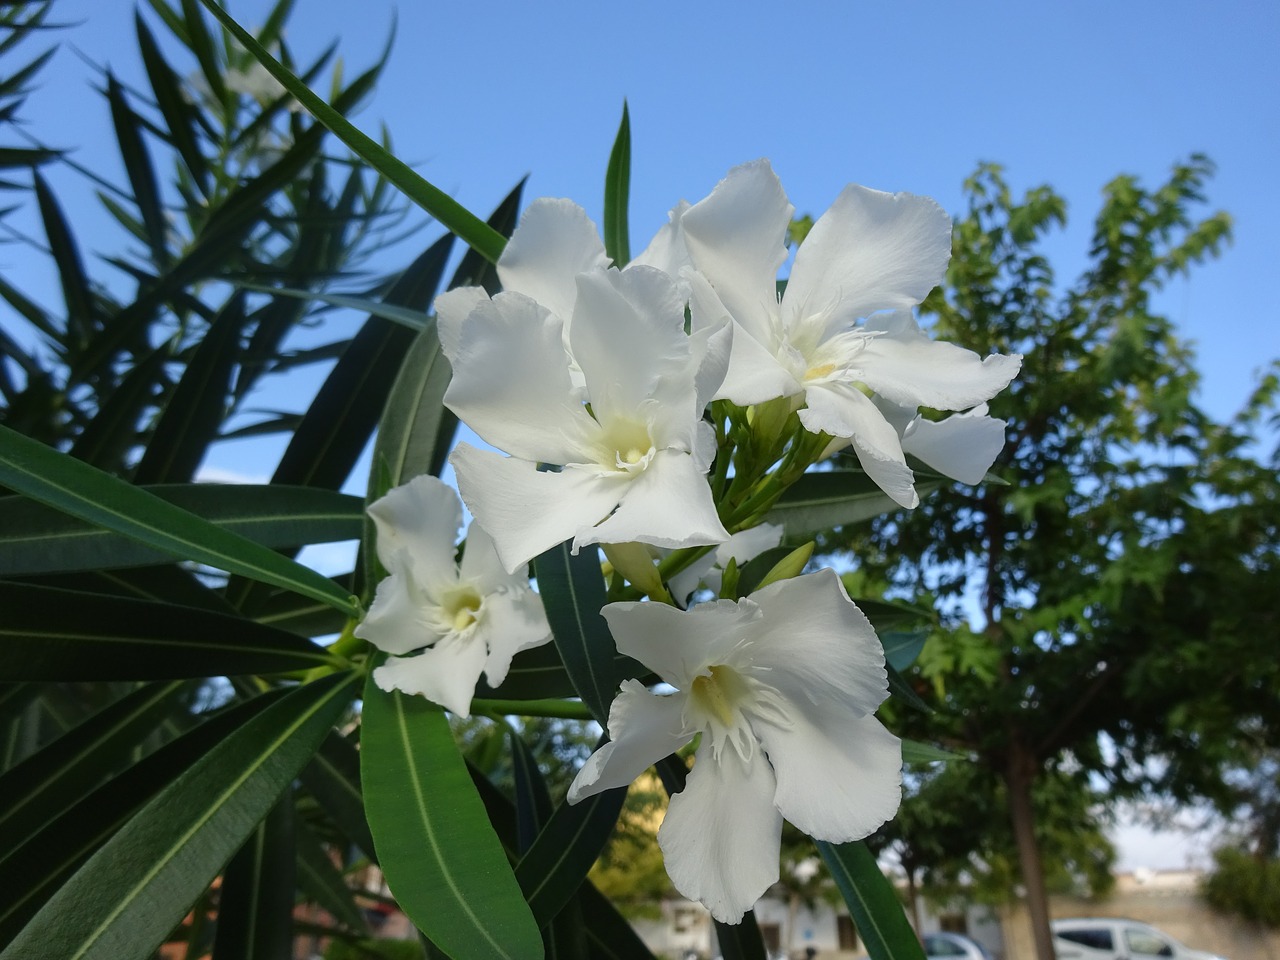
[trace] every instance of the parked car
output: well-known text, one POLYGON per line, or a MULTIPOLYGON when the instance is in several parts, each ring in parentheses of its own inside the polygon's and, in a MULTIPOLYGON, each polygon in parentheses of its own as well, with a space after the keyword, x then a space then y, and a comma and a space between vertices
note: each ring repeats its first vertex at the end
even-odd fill
POLYGON ((922 936, 922 943, 927 960, 993 960, 983 946, 967 936, 948 932, 937 932, 922 936))
POLYGON ((1169 935, 1147 924, 1121 918, 1065 918, 1052 921, 1051 925, 1054 935, 1054 947, 1058 960, 1150 960, 1154 958, 1171 958, 1175 960, 1224 960, 1220 956, 1188 947, 1169 935))

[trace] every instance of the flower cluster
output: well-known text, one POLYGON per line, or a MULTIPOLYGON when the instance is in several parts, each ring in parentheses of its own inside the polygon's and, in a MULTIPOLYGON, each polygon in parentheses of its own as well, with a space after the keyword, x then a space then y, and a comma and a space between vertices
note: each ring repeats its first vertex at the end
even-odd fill
POLYGON ((783 293, 777 291, 793 209, 767 161, 738 166, 699 204, 681 203, 640 258, 620 269, 611 264, 596 229, 581 208, 563 199, 532 203, 497 264, 502 293, 462 287, 436 299, 439 337, 454 373, 444 401, 492 450, 460 444, 451 457, 462 499, 475 517, 460 568, 453 564, 453 539, 461 519, 457 499, 436 481, 421 477, 373 505, 379 556, 390 573, 359 633, 393 654, 420 653, 389 662, 374 675, 379 684, 420 693, 465 716, 479 673, 497 686, 517 650, 547 640, 547 626, 525 572, 528 561, 557 544, 606 546, 618 596, 602 610, 619 650, 653 670, 674 692, 654 693, 637 680, 625 680, 607 719, 610 741, 589 758, 571 786, 569 802, 629 783, 649 765, 699 738, 686 787, 673 796, 658 837, 672 882, 723 922, 737 922, 777 877, 782 818, 820 839, 841 842, 864 837, 895 813, 900 798, 901 746, 873 715, 888 693, 883 651, 874 631, 831 569, 797 576, 802 559, 744 598, 736 590, 740 563, 779 543, 783 530, 761 523, 786 486, 835 449, 850 447, 867 476, 904 508, 919 503, 907 454, 962 482, 980 483, 1003 443, 1003 423, 988 416, 986 403, 1017 375, 1020 357, 979 355, 927 337, 911 312, 942 278, 950 252, 950 219, 929 199, 847 186, 800 246, 783 293), (684 606, 709 590, 722 598, 684 606), (933 420, 921 408, 951 415, 933 420))

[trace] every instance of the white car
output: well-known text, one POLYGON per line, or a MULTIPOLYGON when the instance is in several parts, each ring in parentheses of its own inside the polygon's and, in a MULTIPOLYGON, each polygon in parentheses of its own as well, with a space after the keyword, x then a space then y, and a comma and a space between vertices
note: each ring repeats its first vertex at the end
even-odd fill
POLYGON ((1121 918, 1071 918, 1052 921, 1051 925, 1054 935, 1054 947, 1058 960, 1153 960, 1157 958, 1176 960, 1224 960, 1217 955, 1187 947, 1171 936, 1147 924, 1121 918))
POLYGON ((990 955, 983 946, 967 936, 948 932, 938 932, 923 935, 922 944, 927 960, 991 960, 990 955))

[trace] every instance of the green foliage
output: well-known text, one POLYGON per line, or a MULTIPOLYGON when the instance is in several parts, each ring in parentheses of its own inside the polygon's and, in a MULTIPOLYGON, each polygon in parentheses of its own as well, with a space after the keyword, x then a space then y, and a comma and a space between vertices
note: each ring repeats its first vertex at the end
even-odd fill
POLYGON ((1259 856, 1234 847, 1224 847, 1214 852, 1214 869, 1202 882, 1202 893, 1208 903, 1216 909, 1271 928, 1280 928, 1280 860, 1273 857, 1259 856))

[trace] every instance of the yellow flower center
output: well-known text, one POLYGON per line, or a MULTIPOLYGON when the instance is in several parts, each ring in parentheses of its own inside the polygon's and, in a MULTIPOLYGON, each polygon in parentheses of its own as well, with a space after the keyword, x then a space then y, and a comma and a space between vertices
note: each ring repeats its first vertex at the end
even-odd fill
POLYGON ((808 381, 820 379, 829 376, 836 368, 835 363, 826 363, 820 365, 810 366, 804 375, 804 380, 808 381))
POLYGON ((711 666, 709 675, 699 675, 692 681, 691 696, 705 712, 716 718, 723 726, 732 728, 736 725, 734 719, 737 697, 742 685, 741 681, 732 669, 722 666, 711 666))
POLYGON ((449 603, 447 613, 451 618, 454 631, 461 632, 476 622, 482 601, 478 593, 472 588, 466 588, 455 595, 449 603))

